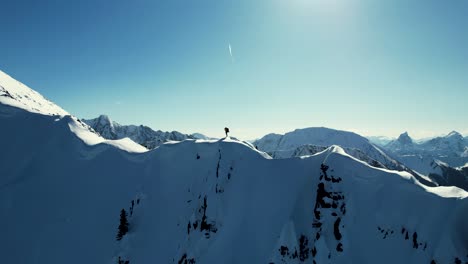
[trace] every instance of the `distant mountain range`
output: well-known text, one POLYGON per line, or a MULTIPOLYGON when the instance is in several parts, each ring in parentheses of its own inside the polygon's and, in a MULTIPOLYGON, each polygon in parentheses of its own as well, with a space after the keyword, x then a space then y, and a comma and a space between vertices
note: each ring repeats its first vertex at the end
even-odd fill
POLYGON ((268 153, 274 158, 285 158, 298 157, 317 154, 332 145, 340 145, 346 153, 373 166, 390 169, 410 172, 421 181, 426 181, 426 185, 432 183, 437 185, 456 186, 468 190, 468 179, 467 170, 462 168, 468 161, 468 152, 467 141, 459 133, 454 131, 443 137, 433 138, 417 143, 411 138, 407 132, 403 133, 396 140, 390 140, 385 146, 378 146, 371 143, 368 139, 351 132, 335 130, 321 127, 323 128, 312 128, 298 129, 283 135, 275 134, 269 134, 253 142, 259 149, 268 153))
MULTIPOLYGON (((284 135, 274 134, 269 134, 251 143, 258 149, 267 152, 271 157, 279 159, 312 155, 320 152, 333 145, 340 145, 346 153, 373 166, 394 170, 407 171, 420 180, 430 185, 454 185, 468 190, 468 177, 464 176, 464 172, 455 168, 465 165, 468 160, 467 156, 468 150, 465 139, 458 133, 454 131, 443 137, 432 138, 417 144, 406 132, 401 134, 398 139, 390 140, 385 146, 379 146, 370 142, 370 140, 352 132, 343 131, 320 127, 295 130, 284 135)), ((149 149, 155 148, 167 142, 177 142, 189 139, 214 139, 198 133, 185 134, 175 131, 170 132, 156 131, 147 126, 123 125, 113 121, 106 115, 102 115, 97 118, 83 121, 96 131, 100 135, 109 140, 128 138, 149 149)), ((385 139, 384 136, 380 138, 382 143, 385 139)))
MULTIPOLYGON (((283 135, 271 135, 255 143, 270 153, 287 153, 301 158, 275 159, 251 145, 231 138, 216 140, 191 140, 162 145, 150 151, 128 138, 115 140, 102 138, 91 127, 27 87, 0 71, 0 222, 3 228, 0 238, 0 263, 29 264, 134 263, 283 263, 287 264, 312 263, 356 264, 365 263, 468 263, 468 192, 455 187, 430 187, 410 173, 379 168, 373 165, 391 166, 396 162, 382 150, 357 134, 325 128, 300 129, 283 135), (370 157, 380 164, 374 164, 365 157, 370 157)), ((134 136, 138 140, 152 140, 153 130, 139 127, 122 127, 104 116, 91 122, 106 137, 134 136)), ((170 140, 171 135, 164 135, 161 140, 170 140)), ((454 169, 465 172, 467 166, 454 169)), ((442 141, 433 145, 444 146, 442 141)), ((446 174, 454 173, 450 168, 446 174)))
POLYGON ((366 154, 368 160, 375 161, 384 167, 390 169, 398 169, 403 170, 402 166, 374 144, 370 143, 369 140, 353 132, 343 131, 322 127, 310 127, 312 128, 297 129, 284 135, 274 134, 269 134, 253 142, 258 149, 269 153, 272 157, 279 158, 288 158, 296 156, 313 154, 318 150, 322 148, 326 148, 332 145, 338 145, 344 148, 351 154, 359 155, 366 154))
POLYGON ((466 169, 460 169, 468 163, 468 140, 455 130, 445 136, 433 138, 417 143, 411 138, 407 132, 401 134, 397 139, 392 141, 383 147, 388 153, 407 166, 418 172, 427 176, 440 185, 453 185, 468 190, 468 175, 466 169))
MULTIPOLYGON (((415 152, 429 154, 435 156, 452 158, 453 157, 468 157, 468 142, 459 132, 453 131, 442 137, 437 137, 418 143, 414 142, 407 132, 401 134, 397 139, 390 142, 384 146, 385 149, 399 155, 415 154, 415 152)), ((451 164, 456 166, 455 164, 451 164)))
POLYGON ((156 131, 147 126, 139 125, 141 126, 131 125, 122 125, 110 119, 107 115, 102 115, 94 119, 81 119, 103 137, 107 139, 113 140, 125 138, 127 137, 136 142, 149 149, 155 148, 167 142, 176 141, 182 141, 188 139, 202 139, 207 138, 203 135, 198 133, 193 135, 184 134, 177 131, 168 132, 164 132, 160 130, 156 131))

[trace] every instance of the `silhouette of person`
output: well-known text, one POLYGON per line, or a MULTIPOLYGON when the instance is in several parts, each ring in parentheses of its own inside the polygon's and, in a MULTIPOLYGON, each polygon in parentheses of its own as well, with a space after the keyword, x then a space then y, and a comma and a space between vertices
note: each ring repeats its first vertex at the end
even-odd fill
POLYGON ((229 131, 230 133, 229 128, 225 127, 224 129, 226 136, 227 138, 228 136, 229 131))

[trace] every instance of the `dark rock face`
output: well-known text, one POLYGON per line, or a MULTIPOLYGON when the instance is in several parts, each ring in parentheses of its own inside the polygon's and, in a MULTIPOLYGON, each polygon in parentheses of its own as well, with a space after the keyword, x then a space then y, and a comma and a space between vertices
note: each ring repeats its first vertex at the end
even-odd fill
POLYGON ((309 253, 308 242, 309 242, 306 236, 302 235, 301 236, 299 240, 299 257, 300 261, 304 261, 309 258, 309 253))
POLYGON ((440 165, 439 166, 442 171, 442 175, 431 173, 427 176, 438 183, 442 186, 455 186, 463 189, 468 191, 468 167, 467 167, 460 169, 456 169, 451 167, 440 165))
POLYGON ((343 217, 346 213, 346 209, 345 198, 343 194, 340 190, 340 185, 342 178, 332 175, 328 173, 329 167, 323 163, 322 166, 316 193, 316 202, 314 206, 312 228, 314 230, 312 234, 301 234, 297 242, 299 248, 291 249, 284 245, 277 249, 282 258, 282 261, 287 263, 288 259, 297 259, 301 262, 313 263, 317 263, 315 258, 318 257, 318 254, 324 255, 331 259, 333 252, 319 252, 315 246, 311 247, 310 242, 315 243, 323 238, 322 230, 325 225, 328 230, 333 229, 333 234, 336 241, 335 252, 340 253, 344 251, 344 247, 342 242, 343 236, 342 230, 344 227, 342 223, 343 217))
MULTIPOLYGON (((345 198, 341 191, 339 191, 342 178, 332 175, 328 173, 329 169, 328 165, 322 164, 321 167, 321 173, 317 187, 316 203, 314 209, 314 218, 312 226, 315 230, 315 238, 314 243, 321 239, 322 235, 321 234, 323 226, 331 226, 333 223, 333 232, 336 242, 336 252, 340 253, 344 251, 343 242, 342 244, 343 235, 341 231, 343 227, 342 222, 342 218, 346 213, 346 207, 345 198)), ((313 259, 319 253, 315 247, 311 251, 313 259)), ((326 252, 329 258, 331 257, 331 252, 326 252)))
POLYGON ((413 140, 411 138, 408 134, 409 133, 405 132, 403 133, 399 136, 397 140, 400 144, 405 145, 409 145, 413 144, 413 140))
POLYGON ((196 263, 194 259, 192 258, 188 258, 186 253, 184 254, 183 255, 180 259, 179 258, 178 264, 194 264, 196 263))
MULTIPOLYGON (((193 214, 192 218, 186 224, 181 226, 186 230, 187 238, 195 236, 199 240, 200 233, 206 239, 212 239, 214 235, 218 232, 219 225, 215 215, 209 215, 208 207, 210 203, 209 201, 215 201, 210 204, 216 204, 216 201, 222 196, 225 191, 225 187, 229 184, 230 179, 235 175, 234 163, 232 161, 225 165, 225 160, 222 159, 222 152, 220 148, 217 151, 218 156, 216 164, 213 164, 213 174, 206 177, 213 177, 215 180, 215 186, 209 191, 205 193, 201 193, 186 202, 187 206, 192 206, 193 214)), ((192 256, 190 256, 190 250, 181 250, 180 255, 175 259, 179 259, 179 263, 185 264, 186 263, 195 263, 196 259, 192 256)), ((291 255, 288 250, 283 248, 283 252, 287 255, 291 255)), ((197 153, 196 159, 201 159, 202 157, 197 153)), ((192 192, 190 188, 186 191, 192 192)))
POLYGON ((415 231, 413 234, 413 248, 417 249, 418 247, 417 234, 415 231))

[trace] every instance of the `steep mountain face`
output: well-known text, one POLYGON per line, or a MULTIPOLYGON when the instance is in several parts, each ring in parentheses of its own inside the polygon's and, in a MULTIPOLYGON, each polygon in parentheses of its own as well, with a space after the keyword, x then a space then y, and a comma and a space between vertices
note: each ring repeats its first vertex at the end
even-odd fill
POLYGON ((432 172, 427 175, 436 182, 437 182, 442 186, 456 186, 465 190, 468 190, 468 166, 466 166, 455 168, 451 167, 447 164, 436 160, 433 162, 433 166, 438 168, 441 172, 432 172))
POLYGON ((188 139, 195 139, 194 135, 188 135, 175 131, 169 132, 155 131, 148 127, 142 125, 138 126, 132 125, 121 125, 117 122, 111 121, 109 117, 105 115, 102 115, 97 118, 88 120, 81 120, 91 127, 103 137, 107 139, 115 140, 118 139, 129 138, 145 147, 149 149, 153 149, 167 142, 176 141, 182 141, 188 139))
POLYGON ((283 135, 275 134, 269 134, 258 140, 253 143, 259 149, 268 153, 277 158, 288 158, 304 154, 309 155, 315 153, 317 149, 334 145, 338 145, 342 147, 352 155, 359 156, 364 155, 358 154, 356 150, 365 154, 366 159, 375 161, 387 168, 391 169, 406 170, 403 166, 391 158, 383 151, 376 146, 370 143, 368 139, 351 132, 343 131, 320 127, 311 127, 313 128, 298 129, 283 135))
POLYGON ((413 153, 416 147, 417 147, 410 136, 409 136, 407 132, 403 132, 397 139, 392 141, 386 145, 385 144, 385 149, 389 150, 392 152, 402 154, 413 153))
POLYGON ((106 141, 92 132, 87 125, 70 116, 56 116, 34 113, 27 107, 21 109, 0 102, 1 143, 0 160, 0 217, 3 228, 0 238, 1 263, 29 264, 34 263, 155 263, 309 263, 468 263, 468 193, 456 187, 426 187, 408 173, 378 169, 347 155, 341 147, 332 146, 311 156, 292 159, 275 159, 247 144, 232 139, 214 140, 188 140, 173 144, 165 144, 151 151, 143 151, 131 140, 106 141))

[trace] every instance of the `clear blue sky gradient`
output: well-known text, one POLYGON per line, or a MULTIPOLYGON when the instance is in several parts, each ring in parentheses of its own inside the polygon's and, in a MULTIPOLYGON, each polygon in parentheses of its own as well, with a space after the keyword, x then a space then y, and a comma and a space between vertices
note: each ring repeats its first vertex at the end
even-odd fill
POLYGON ((224 126, 230 126, 233 136, 250 139, 272 132, 284 132, 302 127, 321 126, 356 131, 365 135, 381 135, 396 136, 405 130, 417 138, 455 131, 468 134, 468 1, 412 0, 377 1, 373 0, 277 0, 195 1, 179 0, 157 1, 87 1, 31 1, 17 0, 1 2, 0 53, 0 69, 36 90, 80 118, 92 118, 104 113, 122 124, 146 124, 156 129, 203 133, 213 136, 222 136, 224 126), (232 45, 233 59, 229 53, 228 44, 232 45))

